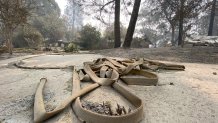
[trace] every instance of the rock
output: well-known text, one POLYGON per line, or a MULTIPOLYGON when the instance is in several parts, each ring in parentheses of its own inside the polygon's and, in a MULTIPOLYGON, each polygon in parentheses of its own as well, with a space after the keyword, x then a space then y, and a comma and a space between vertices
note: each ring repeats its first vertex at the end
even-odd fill
POLYGON ((172 82, 170 82, 170 85, 174 85, 174 83, 172 82))

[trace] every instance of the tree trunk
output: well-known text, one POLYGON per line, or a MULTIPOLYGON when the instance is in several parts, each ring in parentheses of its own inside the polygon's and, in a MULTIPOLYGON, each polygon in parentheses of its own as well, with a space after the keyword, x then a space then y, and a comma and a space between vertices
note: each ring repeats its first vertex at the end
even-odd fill
POLYGON ((12 56, 13 50, 12 40, 8 41, 10 42, 10 48, 9 52, 12 56))
POLYGON ((179 46, 183 46, 184 43, 183 38, 183 24, 184 18, 183 14, 184 6, 184 0, 179 0, 181 1, 180 10, 179 23, 179 31, 178 44, 179 46))
POLYGON ((75 27, 75 9, 76 5, 75 4, 75 0, 73 0, 73 20, 72 29, 73 27, 72 33, 73 37, 73 41, 75 41, 76 37, 75 39, 75 32, 76 34, 75 27))
POLYGON ((115 38, 114 44, 114 48, 116 48, 120 47, 121 43, 120 28, 120 0, 115 0, 115 14, 114 29, 114 40, 115 38))
POLYGON ((141 0, 135 0, 132 12, 131 17, 127 31, 123 47, 126 48, 130 48, 133 37, 134 32, 138 16, 139 9, 140 7, 141 0))
POLYGON ((12 53, 12 41, 10 37, 8 40, 7 38, 7 44, 6 42, 8 49, 8 53, 12 55, 13 51, 12 53))
POLYGON ((212 36, 213 32, 213 27, 215 15, 216 1, 217 0, 213 0, 213 5, 212 6, 210 20, 208 32, 208 36, 212 36))
POLYGON ((176 45, 175 38, 175 27, 173 26, 171 26, 172 31, 171 40, 172 46, 175 46, 176 45))
POLYGON ((12 55, 13 52, 11 51, 13 50, 12 47, 12 31, 10 29, 6 29, 5 31, 5 35, 6 43, 8 49, 8 53, 12 55))

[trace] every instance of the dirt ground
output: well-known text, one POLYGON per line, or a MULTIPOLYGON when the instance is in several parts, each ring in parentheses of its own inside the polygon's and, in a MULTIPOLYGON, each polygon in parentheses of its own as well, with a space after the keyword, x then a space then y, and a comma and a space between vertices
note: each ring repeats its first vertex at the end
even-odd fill
POLYGON ((112 57, 119 57, 130 58, 141 57, 150 59, 155 60, 181 62, 194 63, 198 63, 217 64, 218 62, 218 47, 199 47, 195 46, 197 47, 185 48, 172 47, 158 48, 137 48, 125 49, 121 48, 115 49, 110 49, 93 51, 94 53, 112 57))
MULTIPOLYGON (((82 63, 86 61, 91 61, 96 58, 108 56, 115 57, 124 57, 128 58, 133 57, 142 57, 160 61, 186 65, 186 71, 163 71, 155 72, 159 78, 158 86, 126 86, 131 92, 135 94, 143 100, 145 117, 141 123, 216 123, 218 120, 218 75, 214 74, 218 72, 218 52, 217 48, 209 49, 205 48, 195 49, 185 48, 187 49, 162 48, 154 49, 132 49, 128 50, 120 49, 113 49, 98 51, 95 52, 103 55, 89 54, 55 55, 45 55, 47 54, 16 57, 0 61, 0 122, 5 123, 33 123, 33 104, 35 91, 41 77, 47 77, 48 81, 44 90, 46 109, 51 110, 55 108, 58 104, 69 96, 70 96, 72 88, 72 70, 29 70, 19 69, 11 65, 11 63, 24 59, 25 65, 28 66, 64 66, 75 65, 77 69, 82 67, 82 63)), ((124 106, 129 106, 133 109, 129 103, 118 93, 109 87, 101 87, 82 98, 83 101, 88 101, 102 103, 102 101, 110 101, 114 104, 118 103, 124 106)), ((76 117, 71 108, 70 107, 55 117, 45 122, 48 123, 81 123, 76 117)), ((86 86, 89 83, 83 83, 82 87, 86 86)))

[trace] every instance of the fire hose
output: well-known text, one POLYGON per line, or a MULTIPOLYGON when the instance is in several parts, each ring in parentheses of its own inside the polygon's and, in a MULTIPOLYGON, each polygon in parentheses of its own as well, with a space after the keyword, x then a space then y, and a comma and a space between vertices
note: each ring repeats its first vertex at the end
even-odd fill
POLYGON ((72 83, 73 87, 72 91, 72 95, 64 101, 52 111, 46 112, 43 97, 43 93, 42 93, 45 83, 46 85, 47 79, 45 78, 41 78, 35 95, 34 110, 34 122, 37 123, 42 122, 54 116, 62 111, 67 107, 72 104, 72 108, 78 118, 91 123, 137 123, 141 121, 144 117, 142 100, 135 95, 129 91, 121 84, 117 81, 123 80, 127 85, 144 85, 142 86, 156 85, 158 81, 157 75, 151 72, 145 70, 145 69, 154 70, 164 69, 171 70, 184 70, 186 66, 180 65, 168 64, 149 60, 145 59, 135 59, 119 60, 108 58, 101 58, 91 62, 85 62, 83 69, 77 71, 73 68, 73 78, 72 83), (118 116, 110 116, 93 112, 82 107, 80 97, 83 96, 101 86, 110 86, 119 93, 126 98, 129 102, 135 106, 135 109, 129 113, 118 116), (94 83, 84 88, 80 87, 80 81, 91 81, 94 83), (140 77, 131 77, 133 76, 142 76, 140 77))

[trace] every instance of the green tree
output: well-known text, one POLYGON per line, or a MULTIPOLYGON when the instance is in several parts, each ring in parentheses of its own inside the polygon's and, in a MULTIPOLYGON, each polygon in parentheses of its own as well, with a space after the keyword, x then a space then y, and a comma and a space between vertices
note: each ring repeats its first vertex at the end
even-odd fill
MULTIPOLYGON (((100 0, 96 1, 84 0, 70 0, 78 3, 86 9, 84 9, 86 13, 94 15, 95 18, 100 21, 106 25, 110 25, 111 24, 110 19, 110 15, 114 15, 114 26, 113 30, 114 34, 113 33, 114 39, 114 48, 116 48, 120 47, 121 43, 121 38, 120 31, 121 27, 120 22, 120 12, 122 9, 121 3, 125 3, 125 1, 117 0, 100 0), (108 20, 108 16, 109 14, 109 18, 108 20)), ((124 9, 126 7, 125 5, 124 9)))
MULTIPOLYGON (((35 0, 35 3, 36 9, 34 9, 37 16, 45 16, 49 15, 54 14, 59 17, 61 13, 61 11, 56 1, 54 0, 35 0)), ((32 0, 28 0, 30 1, 32 0)))
POLYGON ((81 28, 83 24, 83 9, 76 0, 68 0, 68 3, 65 9, 64 14, 65 19, 66 18, 67 33, 68 32, 66 39, 67 37, 68 41, 75 41, 77 39, 76 35, 81 28), (69 34, 71 35, 68 35, 69 34))
POLYGON ((160 9, 164 11, 164 14, 171 25, 172 29, 172 38, 174 37, 174 33, 173 31, 175 27, 175 25, 178 21, 179 32, 178 41, 178 45, 179 45, 183 46, 184 44, 185 33, 189 30, 192 28, 190 28, 193 24, 191 20, 195 19, 196 18, 203 12, 207 9, 209 3, 203 0, 161 0, 163 1, 158 1, 161 6, 163 7, 160 9), (184 28, 184 25, 187 25, 187 28, 184 28))
POLYGON ((8 51, 11 55, 12 53, 12 37, 14 32, 17 27, 21 25, 26 23, 27 21, 27 19, 30 15, 30 8, 32 8, 31 5, 30 1, 26 0, 0 0, 0 23, 1 33, 2 33, 5 40, 8 48, 8 51))
POLYGON ((66 29, 65 22, 62 18, 60 18, 55 15, 51 14, 51 15, 44 16, 42 17, 38 17, 34 19, 31 25, 35 28, 40 31, 40 32, 43 36, 48 42, 54 42, 60 40, 64 38, 66 29))
MULTIPOLYGON (((105 39, 114 41, 115 40, 114 31, 114 24, 113 24, 109 26, 104 30, 104 37, 105 39)), ((120 34, 121 32, 120 36, 121 40, 124 40, 126 33, 126 28, 125 27, 121 25, 120 28, 120 34)))
MULTIPOLYGON (((183 45, 185 36, 188 30, 192 28, 189 28, 196 24, 196 22, 200 16, 204 15, 204 13, 210 3, 211 0, 207 1, 203 0, 146 0, 145 4, 143 6, 142 11, 143 9, 142 14, 144 18, 146 21, 150 19, 151 19, 151 25, 152 29, 156 29, 154 27, 164 23, 167 25, 165 29, 166 30, 168 34, 171 30, 171 41, 172 45, 174 45, 178 44, 178 37, 176 36, 180 35, 179 38, 179 45, 183 45)), ((149 24, 145 22, 146 27, 149 24)), ((163 35, 165 34, 160 34, 163 35)))
MULTIPOLYGON (((65 29, 66 31, 65 20, 61 18, 60 19, 61 12, 59 7, 55 0, 36 0, 36 4, 35 2, 36 9, 34 9, 34 16, 31 17, 28 21, 29 25, 33 28, 39 31, 39 33, 41 33, 44 39, 49 42, 52 42, 60 40, 65 36, 65 29)), ((30 1, 32 0, 28 0, 30 1)))
POLYGON ((98 48, 98 46, 101 40, 101 34, 96 28, 91 26, 92 25, 87 25, 83 26, 80 32, 80 36, 81 46, 85 49, 94 49, 98 48))
POLYGON ((13 46, 16 48, 30 47, 31 48, 38 48, 38 46, 40 46, 43 40, 44 40, 42 35, 38 30, 34 28, 30 25, 27 24, 19 28, 15 31, 15 35, 13 37, 13 46))
POLYGON ((28 44, 29 47, 32 48, 36 48, 41 45, 42 41, 43 41, 43 37, 41 33, 36 29, 30 26, 25 26, 23 30, 24 34, 24 38, 28 44))

